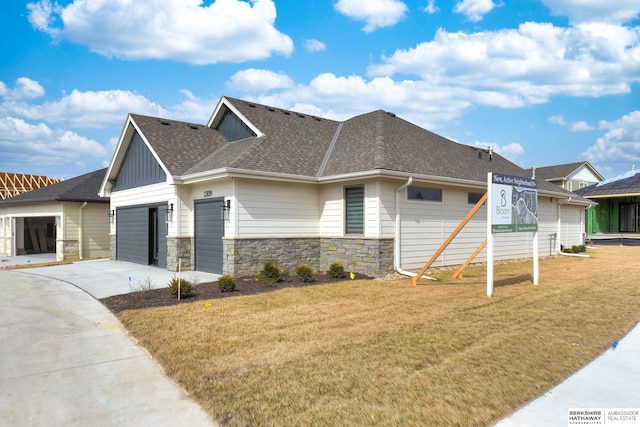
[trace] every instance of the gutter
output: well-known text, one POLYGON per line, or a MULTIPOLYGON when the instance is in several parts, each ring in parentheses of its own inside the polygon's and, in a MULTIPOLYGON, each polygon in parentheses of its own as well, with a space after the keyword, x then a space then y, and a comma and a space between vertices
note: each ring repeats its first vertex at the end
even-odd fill
MULTIPOLYGON (((401 251, 401 227, 400 204, 400 200, 399 193, 413 183, 413 178, 409 177, 406 183, 396 189, 395 196, 395 225, 394 248, 394 270, 400 274, 410 277, 414 277, 418 274, 401 269, 400 265, 401 251)), ((431 280, 438 280, 429 276, 424 275, 421 277, 431 280)))
POLYGON ((80 206, 79 211, 79 230, 78 234, 79 238, 78 245, 78 256, 80 260, 83 260, 83 209, 86 207, 88 202, 84 201, 82 205, 80 206))

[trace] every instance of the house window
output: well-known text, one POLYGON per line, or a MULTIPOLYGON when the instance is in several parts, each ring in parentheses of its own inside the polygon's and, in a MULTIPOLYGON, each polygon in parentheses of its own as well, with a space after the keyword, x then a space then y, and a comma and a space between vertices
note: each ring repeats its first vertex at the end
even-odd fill
POLYGON ((425 187, 409 186, 407 190, 407 194, 408 200, 434 201, 441 202, 442 200, 442 191, 441 189, 425 187))
POLYGON ((476 205, 484 195, 484 193, 472 192, 468 192, 467 195, 467 203, 471 205, 476 205))
POLYGON ((566 184, 566 189, 569 191, 573 191, 572 186, 572 181, 567 181, 566 184))
POLYGON ((357 187, 345 187, 345 234, 363 234, 364 230, 364 186, 359 186, 357 187))
POLYGON ((583 181, 579 183, 579 188, 581 189, 586 187, 590 185, 588 184, 590 183, 586 182, 583 181))

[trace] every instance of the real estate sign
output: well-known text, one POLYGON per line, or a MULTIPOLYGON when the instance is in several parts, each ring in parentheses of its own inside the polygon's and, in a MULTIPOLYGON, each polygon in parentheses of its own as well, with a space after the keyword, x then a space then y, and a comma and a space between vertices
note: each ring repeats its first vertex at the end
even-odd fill
POLYGON ((538 222, 537 185, 535 180, 521 177, 492 173, 491 191, 492 197, 490 201, 491 217, 491 232, 496 233, 521 232, 534 232, 538 230, 538 222))
POLYGON ((533 250, 533 282, 536 286, 539 281, 538 246, 538 220, 537 185, 535 180, 521 177, 493 173, 489 172, 487 179, 487 250, 487 295, 492 296, 493 290, 494 236, 498 233, 521 232, 533 232, 532 242, 533 250))

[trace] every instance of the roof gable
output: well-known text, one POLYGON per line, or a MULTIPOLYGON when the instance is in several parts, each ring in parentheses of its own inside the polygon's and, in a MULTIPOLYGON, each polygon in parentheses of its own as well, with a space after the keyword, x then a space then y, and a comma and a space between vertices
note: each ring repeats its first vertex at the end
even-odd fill
POLYGON ((604 179, 600 173, 588 162, 584 161, 579 162, 541 167, 537 167, 535 170, 536 177, 539 179, 543 179, 548 181, 569 180, 577 174, 581 174, 585 169, 592 174, 596 181, 600 181, 604 179))
POLYGON ((120 190, 158 183, 165 182, 167 178, 166 174, 149 149, 138 132, 135 132, 129 145, 114 181, 114 190, 120 190))

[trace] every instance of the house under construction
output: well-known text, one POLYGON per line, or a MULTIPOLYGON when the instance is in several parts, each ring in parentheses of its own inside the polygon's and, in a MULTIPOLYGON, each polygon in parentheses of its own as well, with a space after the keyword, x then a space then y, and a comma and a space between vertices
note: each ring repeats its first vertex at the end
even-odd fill
POLYGON ((60 182, 60 179, 43 176, 13 173, 0 172, 0 200, 4 200, 11 197, 36 189, 60 182))

